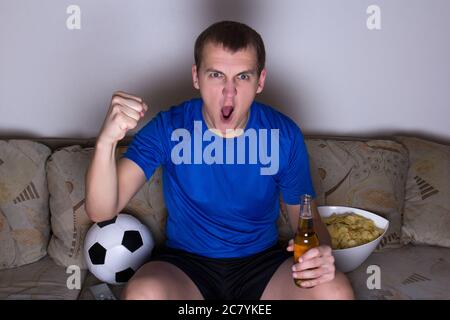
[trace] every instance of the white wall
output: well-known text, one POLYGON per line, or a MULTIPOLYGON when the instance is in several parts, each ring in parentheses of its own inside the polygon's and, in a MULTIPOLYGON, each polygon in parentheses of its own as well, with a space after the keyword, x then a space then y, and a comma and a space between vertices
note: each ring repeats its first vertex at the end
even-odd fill
POLYGON ((254 0, 228 1, 194 0, 123 1, 115 0, 0 0, 0 136, 49 137, 96 137, 104 119, 112 92, 121 89, 144 97, 152 108, 147 120, 160 111, 198 94, 191 86, 190 73, 195 39, 202 30, 215 21, 226 19, 241 21, 255 28, 264 37, 267 53, 268 78, 265 90, 258 100, 272 105, 292 117, 306 134, 361 135, 419 134, 450 141, 450 34, 450 1, 444 0, 340 0, 254 0), (66 25, 66 9, 71 3, 81 7, 81 30, 67 30, 66 25), (366 8, 374 3, 381 8, 381 30, 368 30, 366 8))

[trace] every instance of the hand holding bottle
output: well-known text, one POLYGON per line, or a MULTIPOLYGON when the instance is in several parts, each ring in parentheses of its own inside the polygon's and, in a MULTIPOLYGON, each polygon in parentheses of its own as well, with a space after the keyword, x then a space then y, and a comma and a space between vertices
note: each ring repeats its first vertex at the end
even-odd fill
MULTIPOLYGON (((296 263, 293 264, 292 269, 294 279, 305 279, 300 282, 301 287, 306 288, 313 287, 326 282, 333 280, 335 276, 335 271, 334 258, 332 254, 331 247, 326 245, 322 245, 310 249, 303 254, 296 263)), ((294 239, 291 239, 287 248, 288 251, 294 251, 294 239)))
POLYGON ((334 279, 335 273, 334 258, 332 255, 331 247, 324 245, 321 246, 315 229, 311 206, 312 199, 310 195, 305 194, 301 196, 298 224, 294 239, 289 242, 288 251, 293 251, 293 264, 292 268, 294 281, 297 286, 305 288, 312 287, 324 282, 329 281, 334 279))

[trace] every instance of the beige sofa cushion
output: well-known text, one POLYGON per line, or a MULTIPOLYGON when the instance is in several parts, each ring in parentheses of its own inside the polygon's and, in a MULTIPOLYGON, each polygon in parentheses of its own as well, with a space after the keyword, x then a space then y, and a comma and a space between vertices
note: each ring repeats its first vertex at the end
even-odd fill
POLYGON ((324 191, 324 200, 326 205, 347 206, 364 209, 378 214, 390 220, 390 227, 377 249, 397 247, 401 246, 400 240, 405 184, 408 167, 408 153, 405 147, 397 142, 388 140, 352 141, 345 141, 329 139, 307 139, 306 142, 310 156, 317 167, 324 191))
MULTIPOLYGON (((53 234, 48 249, 49 254, 58 264, 66 266, 71 265, 77 265, 83 268, 87 268, 83 253, 83 243, 85 235, 92 223, 86 214, 84 205, 85 199, 85 174, 93 155, 94 148, 83 148, 77 144, 55 151, 52 155, 47 164, 48 180, 50 197, 51 219, 53 234)), ((147 225, 150 229, 157 245, 161 244, 165 240, 164 230, 165 232, 166 211, 162 194, 161 169, 159 168, 148 182, 143 186, 122 211, 133 215, 147 225)), ((126 151, 126 147, 116 148, 116 161, 126 151)))
POLYGON ((0 142, 0 264, 0 269, 16 267, 33 262, 45 256, 50 233, 47 183, 45 168, 45 163, 52 151, 43 144, 25 140, 9 140, 0 142))
POLYGON ((430 246, 421 246, 407 245, 400 248, 379 252, 375 252, 359 267, 355 270, 347 274, 358 300, 400 300, 435 299, 446 300, 450 299, 450 249, 446 248, 430 246), (376 269, 380 270, 379 271, 380 288, 368 287, 367 283, 375 285, 376 269))
POLYGON ((447 247, 450 247, 450 146, 443 145, 429 141, 416 138, 402 137, 397 137, 397 140, 401 142, 408 148, 410 156, 410 167, 408 174, 405 199, 404 220, 402 231, 402 242, 407 243, 435 245, 447 247))
POLYGON ((38 261, 18 268, 14 268, 0 271, 0 300, 65 300, 70 300, 77 299, 84 282, 86 274, 86 270, 80 270, 79 277, 80 275, 80 289, 74 288, 69 289, 67 285, 68 280, 71 287, 75 284, 74 277, 79 275, 70 269, 68 274, 66 268, 55 264, 51 258, 47 256, 38 261))

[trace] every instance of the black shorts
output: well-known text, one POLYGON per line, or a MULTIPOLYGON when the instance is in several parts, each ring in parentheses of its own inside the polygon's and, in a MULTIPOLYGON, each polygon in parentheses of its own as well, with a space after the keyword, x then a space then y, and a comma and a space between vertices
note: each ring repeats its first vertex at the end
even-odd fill
POLYGON ((164 261, 173 264, 185 272, 196 285, 202 294, 205 300, 229 300, 233 299, 246 300, 259 300, 262 294, 269 281, 279 266, 287 259, 292 258, 292 254, 282 248, 280 244, 276 245, 256 254, 241 258, 224 258, 218 259, 210 258, 198 255, 181 250, 168 247, 164 247, 154 254, 150 261, 164 261))

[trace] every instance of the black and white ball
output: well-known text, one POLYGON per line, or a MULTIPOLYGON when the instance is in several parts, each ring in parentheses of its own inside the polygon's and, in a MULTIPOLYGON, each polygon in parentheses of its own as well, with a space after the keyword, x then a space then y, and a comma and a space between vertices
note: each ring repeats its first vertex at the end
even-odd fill
POLYGON ((130 215, 121 213, 114 218, 110 220, 93 224, 87 233, 84 242, 84 252, 89 270, 100 280, 112 284, 121 284, 127 282, 142 265, 149 260, 154 246, 154 241, 149 229, 137 219, 130 215))

